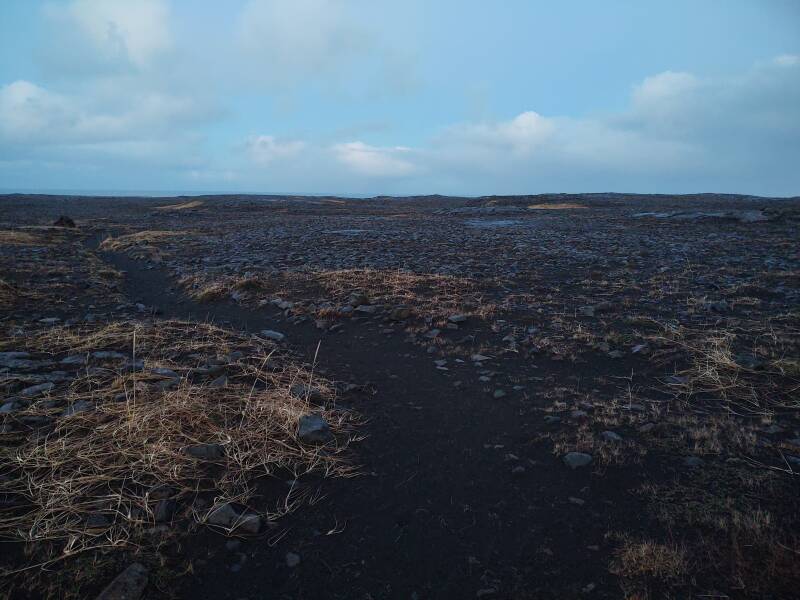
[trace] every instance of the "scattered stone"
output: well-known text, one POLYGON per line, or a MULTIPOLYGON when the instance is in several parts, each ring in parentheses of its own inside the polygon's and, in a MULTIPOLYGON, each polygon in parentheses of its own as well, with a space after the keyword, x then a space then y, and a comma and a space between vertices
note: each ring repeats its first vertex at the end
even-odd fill
POLYGON ((301 562, 301 558, 298 554, 291 552, 287 552, 285 559, 286 561, 286 565, 290 568, 294 568, 298 566, 301 562))
POLYGON ((96 351, 92 353, 92 357, 101 360, 118 360, 125 359, 128 357, 126 355, 116 351, 96 351))
POLYGON ((298 437, 303 443, 310 444, 323 444, 332 440, 333 436, 328 424, 321 415, 303 415, 299 420, 298 437))
POLYGON ((623 438, 615 432, 611 431, 603 431, 600 435, 601 439, 607 442, 617 443, 622 442, 623 438))
POLYGON ((142 597, 148 582, 148 569, 140 563, 134 563, 129 566, 121 573, 97 596, 96 600, 137 600, 142 597))
POLYGON ((693 456, 685 457, 683 461, 684 466, 691 468, 696 468, 703 467, 704 463, 703 459, 693 456))
POLYGON ((544 418, 545 423, 550 424, 556 424, 561 422, 561 417, 552 415, 546 415, 544 418))
POLYGON ((588 454, 579 452, 569 452, 563 458, 563 462, 573 470, 587 466, 591 464, 593 460, 592 456, 588 454))
POLYGON ((455 324, 462 323, 466 321, 467 320, 467 316, 463 314, 455 314, 448 317, 448 321, 455 324))
POLYGON ((228 502, 218 507, 211 512, 208 517, 208 522, 212 524, 238 531, 249 533, 257 534, 261 527, 261 520, 259 516, 251 513, 241 513, 228 502))
POLYGON ((268 339, 278 342, 282 341, 286 338, 285 334, 272 330, 262 330, 261 334, 268 339))
POLYGON ((223 388, 227 386, 228 379, 227 375, 223 374, 210 382, 209 387, 214 388, 223 388))
POLYGON ((62 417, 69 417, 81 412, 84 412, 95 409, 95 405, 91 401, 85 400, 78 400, 72 404, 67 407, 62 413, 62 417))
POLYGON ((31 386, 24 389, 20 392, 20 396, 27 398, 32 398, 40 396, 48 393, 55 387, 55 383, 50 382, 40 384, 31 386))
POLYGON ((85 365, 88 361, 87 357, 84 353, 83 355, 75 355, 69 356, 61 360, 60 363, 66 365, 85 365))
POLYGON ((405 307, 397 307, 390 312, 389 318, 394 321, 402 321, 406 319, 410 316, 410 309, 405 307))
POLYGON ((177 507, 177 503, 174 499, 166 498, 158 501, 154 510, 154 518, 156 523, 163 523, 171 521, 177 507))
POLYGON ((18 409, 20 405, 14 401, 8 401, 0 406, 0 414, 9 414, 13 412, 18 409))
POLYGON ((496 389, 493 394, 493 398, 495 399, 499 399, 503 398, 507 395, 505 391, 502 389, 496 389))
POLYGON ((290 393, 293 397, 304 400, 318 401, 322 401, 324 398, 322 391, 318 387, 308 384, 296 384, 291 386, 290 393))
POLYGON ((175 379, 176 378, 180 378, 179 374, 172 370, 167 368, 156 367, 151 369, 151 373, 164 377, 175 379))

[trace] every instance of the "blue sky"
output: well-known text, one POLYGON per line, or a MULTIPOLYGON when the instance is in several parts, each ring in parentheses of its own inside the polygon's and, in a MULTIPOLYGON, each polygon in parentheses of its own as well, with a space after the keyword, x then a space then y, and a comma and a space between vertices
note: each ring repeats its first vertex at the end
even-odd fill
POLYGON ((0 5, 0 189, 147 190, 383 194, 479 194, 599 191, 677 192, 713 191, 777 195, 800 195, 800 3, 793 0, 607 1, 363 0, 68 0, 60 1, 4 0, 0 5))

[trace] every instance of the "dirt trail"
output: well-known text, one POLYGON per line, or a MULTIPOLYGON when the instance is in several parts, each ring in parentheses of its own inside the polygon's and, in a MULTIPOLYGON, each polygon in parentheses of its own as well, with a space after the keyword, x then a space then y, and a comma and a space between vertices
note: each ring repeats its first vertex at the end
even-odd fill
MULTIPOLYGON (((100 256, 126 273, 124 288, 129 299, 158 309, 164 317, 208 320, 246 330, 276 329, 287 334, 287 344, 310 362, 318 352, 318 367, 334 379, 373 384, 374 394, 362 392, 344 396, 340 401, 365 416, 364 441, 354 446, 363 474, 359 478, 306 483, 322 490, 324 499, 281 520, 272 545, 262 538, 229 545, 223 536, 205 532, 188 550, 195 557, 194 574, 183 578, 180 598, 524 598, 619 597, 618 584, 607 568, 614 542, 606 538, 607 532, 644 530, 637 499, 627 491, 645 465, 597 473, 588 469, 571 471, 546 447, 533 443, 536 433, 547 427, 537 409, 536 389, 529 389, 529 400, 517 393, 496 401, 484 388, 472 364, 463 364, 457 374, 438 371, 432 358, 397 335, 386 337, 375 322, 346 323, 339 333, 322 333, 309 324, 296 326, 229 303, 197 304, 179 293, 168 274, 119 254, 107 253, 100 256), (301 563, 292 569, 285 564, 287 551, 300 555, 301 563)), ((528 376, 532 365, 517 358, 491 360, 491 369, 528 376)), ((569 364, 542 362, 534 374, 563 380, 575 374, 569 364)))

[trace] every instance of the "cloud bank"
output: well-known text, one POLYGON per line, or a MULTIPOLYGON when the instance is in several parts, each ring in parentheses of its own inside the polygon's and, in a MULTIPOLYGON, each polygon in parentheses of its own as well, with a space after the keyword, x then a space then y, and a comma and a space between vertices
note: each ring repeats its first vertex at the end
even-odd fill
MULTIPOLYGON (((294 134, 280 130, 280 111, 263 109, 268 118, 242 119, 233 91, 268 105, 297 101, 296 90, 311 81, 315 89, 353 84, 354 92, 368 97, 397 75, 398 53, 375 38, 357 17, 357 3, 323 0, 250 0, 218 34, 226 40, 207 53, 181 35, 168 0, 76 0, 65 4, 47 5, 40 16, 54 34, 40 58, 42 77, 0 82, 0 175, 8 185, 27 187, 45 170, 64 186, 93 187, 98 173, 104 174, 104 183, 123 187, 151 177, 151 188, 191 189, 200 182, 205 189, 296 192, 469 194, 615 190, 668 191, 735 191, 782 195, 800 193, 800 57, 786 53, 724 77, 666 70, 632 83, 624 109, 580 116, 540 114, 532 100, 507 117, 474 121, 447 119, 411 141, 394 129, 377 138, 335 137, 309 115, 309 126, 294 134), (361 73, 370 84, 354 83, 353 73, 361 73), (186 62, 189 48, 198 55, 186 62)), ((392 122, 390 108, 379 118, 392 122)))

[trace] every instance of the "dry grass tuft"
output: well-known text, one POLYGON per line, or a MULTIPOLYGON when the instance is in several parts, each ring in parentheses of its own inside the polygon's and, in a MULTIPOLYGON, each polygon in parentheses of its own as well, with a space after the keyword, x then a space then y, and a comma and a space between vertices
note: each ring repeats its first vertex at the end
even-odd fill
POLYGON ((29 232, 18 230, 0 230, 0 245, 21 246, 39 246, 44 245, 48 242, 43 236, 33 234, 29 232))
MULTIPOLYGON (((204 523, 214 508, 230 502, 269 521, 292 508, 300 500, 292 494, 269 507, 259 492, 258 479, 281 473, 296 478, 311 471, 327 476, 352 476, 355 470, 342 458, 352 433, 353 417, 327 404, 316 406, 290 392, 292 385, 312 383, 312 371, 276 352, 268 341, 235 334, 211 325, 172 321, 146 324, 120 323, 90 328, 55 328, 1 345, 55 357, 115 349, 142 363, 110 364, 86 369, 67 385, 55 388, 45 401, 34 402, 6 420, 15 427, 4 435, 0 453, 0 492, 17 507, 0 518, 0 537, 29 542, 50 542, 47 560, 63 558, 89 550, 147 545, 146 530, 154 525, 155 495, 164 491, 178 503, 177 520, 204 523), (323 447, 303 445, 295 435, 299 417, 310 412, 324 415, 337 439, 323 447), (186 447, 199 444, 220 444, 224 456, 214 461, 201 461, 187 454, 186 447), (210 387, 210 377, 196 368, 211 364, 228 375, 224 386, 210 387), (173 369, 181 377, 165 383, 166 376, 152 371, 154 367, 173 369), (45 422, 37 432, 19 424, 32 417, 45 422), (82 405, 90 407, 68 416, 63 409, 82 405)), ((332 387, 326 381, 314 379, 314 387, 322 397, 332 400, 332 387)))
POLYGON ((574 203, 538 203, 540 204, 529 205, 527 208, 530 210, 556 210, 579 209, 584 209, 589 208, 585 205, 574 203))
POLYGON ((180 283, 196 299, 202 301, 214 301, 229 297, 234 291, 243 301, 276 298, 297 300, 293 312, 307 312, 326 317, 336 316, 332 310, 332 304, 345 305, 355 296, 363 297, 369 304, 388 306, 408 306, 435 316, 445 317, 458 311, 486 318, 495 308, 484 300, 485 290, 489 283, 466 278, 401 270, 347 269, 346 270, 285 272, 272 276, 225 279, 208 283, 193 277, 184 278, 180 283), (303 303, 303 299, 313 299, 303 303))
POLYGON ((655 338, 663 345, 681 350, 688 358, 689 366, 668 379, 668 386, 675 396, 704 404, 720 404, 733 413, 748 415, 768 415, 776 411, 795 411, 800 409, 800 374, 797 367, 800 354, 800 321, 796 315, 788 315, 762 324, 749 323, 746 332, 732 330, 702 331, 683 329, 667 329, 667 335, 655 338))
POLYGON ((685 550, 677 546, 661 544, 651 541, 644 541, 636 542, 628 540, 617 553, 615 561, 612 565, 611 572, 621 577, 633 579, 641 578, 654 579, 668 583, 681 583, 688 570, 688 563, 685 550))
POLYGON ((189 209, 198 208, 204 205, 204 202, 200 200, 195 200, 182 203, 162 206, 156 207, 155 206, 156 210, 167 211, 176 211, 189 209))
POLYGON ((166 256, 162 250, 155 245, 162 242, 168 241, 187 233, 185 232, 149 230, 115 237, 110 237, 103 241, 100 246, 101 250, 120 252, 127 252, 132 258, 140 260, 146 259, 158 263, 166 256))

